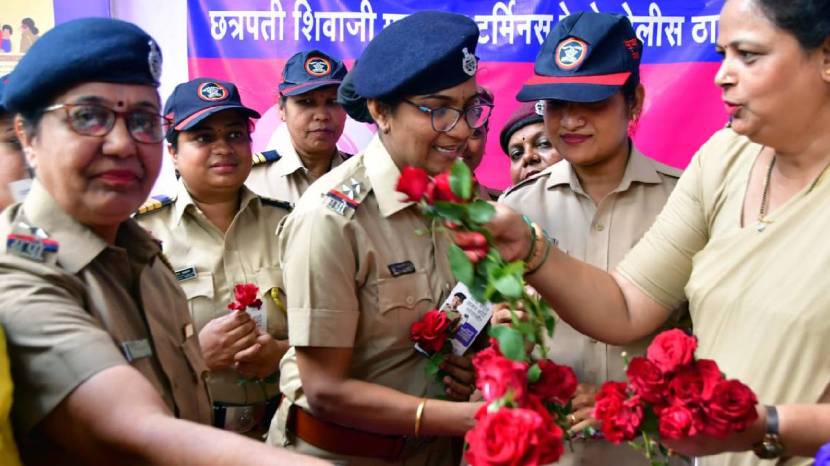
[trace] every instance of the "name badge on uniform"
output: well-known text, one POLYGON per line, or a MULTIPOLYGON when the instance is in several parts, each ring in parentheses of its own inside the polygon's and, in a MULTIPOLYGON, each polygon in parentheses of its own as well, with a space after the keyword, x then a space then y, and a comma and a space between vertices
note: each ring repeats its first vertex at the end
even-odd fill
POLYGON ((345 215, 348 211, 357 207, 358 203, 344 194, 336 190, 332 190, 327 193, 326 206, 331 210, 341 215, 345 215))
POLYGON ((125 341, 121 344, 124 355, 128 362, 132 362, 136 360, 152 356, 153 355, 153 351, 148 339, 135 340, 125 341))
POLYGON ((174 271, 177 282, 178 281, 182 281, 195 278, 197 277, 197 274, 195 266, 191 266, 181 269, 174 271))
POLYGON ((416 270, 414 264, 410 261, 401 262, 390 264, 388 264, 388 268, 393 277, 415 273, 416 270))
POLYGON ((30 235, 12 233, 7 236, 7 251, 11 254, 30 260, 40 262, 44 262, 46 253, 54 253, 58 251, 58 242, 50 239, 40 238, 30 235))

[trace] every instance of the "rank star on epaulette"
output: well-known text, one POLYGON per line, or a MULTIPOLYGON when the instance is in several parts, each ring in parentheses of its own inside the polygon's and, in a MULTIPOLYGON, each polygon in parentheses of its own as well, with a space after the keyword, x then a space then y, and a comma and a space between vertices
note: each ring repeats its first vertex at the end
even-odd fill
POLYGON ((358 181, 351 177, 348 184, 342 184, 341 189, 342 193, 349 197, 350 199, 355 200, 360 196, 362 188, 362 184, 358 181))

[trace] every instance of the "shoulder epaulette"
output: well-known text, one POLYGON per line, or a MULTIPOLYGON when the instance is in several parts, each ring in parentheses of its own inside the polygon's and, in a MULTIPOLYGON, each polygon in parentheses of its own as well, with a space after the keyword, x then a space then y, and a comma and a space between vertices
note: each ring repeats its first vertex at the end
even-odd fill
POLYGON ((154 195, 138 209, 136 215, 141 215, 156 211, 164 207, 171 205, 175 202, 175 198, 169 196, 163 195, 154 195))
POLYGON ((282 156, 275 150, 268 150, 266 151, 253 153, 253 166, 264 164, 269 164, 278 161, 282 156))
POLYGON ((289 211, 293 210, 293 204, 289 202, 274 199, 262 196, 259 196, 262 204, 274 207, 277 207, 285 209, 289 211))
POLYGON ((536 180, 544 176, 548 171, 552 167, 547 167, 546 169, 539 173, 533 175, 524 179, 513 185, 506 188, 501 194, 499 199, 503 199, 509 195, 525 186, 527 186, 536 182, 536 180))
POLYGON ((683 174, 683 170, 661 163, 660 162, 652 161, 654 165, 655 169, 658 173, 676 178, 678 178, 683 174))

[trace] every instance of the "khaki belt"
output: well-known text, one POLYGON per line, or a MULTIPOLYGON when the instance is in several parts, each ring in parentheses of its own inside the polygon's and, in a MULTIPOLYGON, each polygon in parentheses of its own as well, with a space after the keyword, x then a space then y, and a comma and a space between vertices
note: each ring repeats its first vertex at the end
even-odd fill
POLYGON ((405 437, 399 436, 390 436, 372 433, 351 428, 332 423, 315 417, 304 410, 292 405, 288 413, 287 429, 291 431, 302 440, 316 447, 339 455, 375 458, 391 462, 399 460, 406 445, 405 437))

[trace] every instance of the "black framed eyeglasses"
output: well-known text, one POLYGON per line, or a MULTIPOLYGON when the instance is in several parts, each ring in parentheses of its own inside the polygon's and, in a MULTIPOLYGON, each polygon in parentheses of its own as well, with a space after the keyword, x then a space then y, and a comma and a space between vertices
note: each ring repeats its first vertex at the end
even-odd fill
POLYGON ((412 102, 404 98, 402 100, 416 108, 420 111, 430 115, 432 127, 435 131, 444 133, 449 132, 454 128, 461 119, 462 115, 470 128, 474 130, 480 128, 486 124, 489 119, 493 107, 491 104, 481 103, 469 106, 462 110, 452 107, 447 106, 436 108, 432 108, 412 102))
POLYGON ((118 117, 123 117, 130 135, 133 140, 140 143, 159 143, 165 138, 165 124, 169 125, 171 121, 160 114, 147 110, 118 111, 104 106, 93 104, 75 104, 64 103, 52 105, 44 109, 45 113, 61 109, 65 111, 69 127, 78 134, 88 136, 103 137, 110 133, 118 117))

